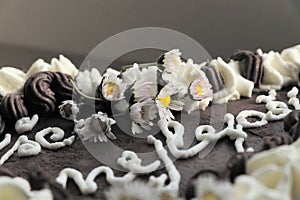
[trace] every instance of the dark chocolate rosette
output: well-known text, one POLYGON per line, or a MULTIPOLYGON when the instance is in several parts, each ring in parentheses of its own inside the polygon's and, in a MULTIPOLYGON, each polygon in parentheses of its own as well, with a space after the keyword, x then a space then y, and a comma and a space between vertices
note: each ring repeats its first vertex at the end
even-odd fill
POLYGON ((53 77, 53 81, 51 85, 51 89, 54 91, 57 102, 59 104, 63 101, 72 99, 73 88, 70 82, 71 78, 72 79, 70 75, 64 73, 58 72, 54 73, 53 72, 54 79, 53 77))
POLYGON ((241 72, 241 75, 247 79, 254 82, 255 87, 259 88, 261 84, 263 76, 263 70, 262 61, 262 57, 256 53, 246 50, 240 50, 232 55, 230 58, 230 59, 241 62, 240 68, 241 72))
POLYGON ((25 102, 28 107, 29 111, 34 114, 45 115, 53 113, 58 106, 59 106, 61 102, 68 99, 72 99, 72 94, 73 90, 70 81, 71 77, 66 74, 58 72, 51 72, 48 71, 44 72, 40 72, 33 75, 27 80, 24 86, 24 90, 25 102))
POLYGON ((25 105, 24 100, 24 96, 19 94, 7 94, 2 98, 1 105, 1 111, 3 119, 7 122, 13 124, 15 124, 16 121, 24 117, 27 117, 28 115, 28 111, 25 105))
POLYGON ((219 91, 223 89, 224 87, 224 81, 220 73, 215 66, 210 64, 207 64, 203 66, 202 65, 201 69, 205 74, 207 78, 208 79, 210 84, 212 85, 212 89, 214 93, 219 91))

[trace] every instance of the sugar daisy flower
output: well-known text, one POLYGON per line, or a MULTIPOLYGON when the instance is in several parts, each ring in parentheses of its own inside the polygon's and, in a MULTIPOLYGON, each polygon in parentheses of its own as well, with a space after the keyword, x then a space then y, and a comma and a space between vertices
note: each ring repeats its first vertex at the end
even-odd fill
POLYGON ((90 117, 86 119, 82 119, 77 122, 76 122, 74 130, 79 136, 83 138, 83 140, 88 140, 96 142, 98 141, 103 142, 107 142, 109 138, 113 140, 117 137, 112 133, 111 128, 112 125, 116 123, 113 119, 108 117, 106 113, 99 112, 96 114, 94 114, 90 117))
POLYGON ((103 98, 109 101, 116 101, 120 100, 124 98, 124 93, 126 90, 128 86, 120 77, 120 72, 117 71, 109 68, 103 76, 103 79, 101 84, 100 85, 100 90, 102 93, 103 98))
POLYGON ((164 64, 163 63, 164 70, 162 74, 162 77, 165 81, 170 82, 175 82, 177 83, 177 87, 180 87, 180 92, 182 95, 186 95, 188 93, 188 89, 191 83, 192 82, 201 76, 201 78, 205 74, 199 69, 201 69, 201 65, 195 64, 192 59, 188 59, 187 62, 183 62, 180 57, 181 53, 180 51, 176 49, 166 53, 164 57, 165 59, 163 60, 164 64))
POLYGON ((110 189, 105 195, 107 200, 158 200, 160 199, 158 191, 144 183, 142 182, 137 181, 122 185, 116 185, 110 188, 110 189))
POLYGON ((172 110, 179 111, 183 109, 184 103, 179 100, 177 100, 176 96, 179 92, 180 88, 178 87, 176 83, 169 83, 163 87, 160 91, 155 100, 158 110, 159 115, 161 119, 164 119, 169 120, 174 119, 174 117, 171 111, 172 110))
POLYGON ((157 73, 158 69, 156 66, 152 66, 147 68, 142 69, 141 74, 141 78, 136 81, 132 88, 135 100, 135 102, 140 102, 150 98, 154 98, 157 94, 157 73))
POLYGON ((216 180, 214 177, 208 176, 202 176, 198 178, 195 188, 195 191, 196 197, 191 200, 226 200, 233 199, 234 191, 232 184, 228 182, 224 182, 216 180))
POLYGON ((189 87, 189 93, 193 100, 198 100, 198 101, 206 98, 213 97, 213 93, 212 86, 209 82, 207 78, 203 72, 199 72, 199 76, 194 80, 191 83, 189 87))
POLYGON ((133 104, 130 108, 130 117, 132 121, 132 133, 134 134, 143 132, 143 129, 148 130, 150 130, 153 125, 153 124, 152 120, 156 118, 157 109, 155 104, 154 100, 150 99, 147 99, 147 100, 133 104))

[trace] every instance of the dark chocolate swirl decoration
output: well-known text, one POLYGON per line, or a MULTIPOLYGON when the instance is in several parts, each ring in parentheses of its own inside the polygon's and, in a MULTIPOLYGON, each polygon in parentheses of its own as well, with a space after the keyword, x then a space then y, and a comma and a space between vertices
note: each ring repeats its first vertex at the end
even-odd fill
POLYGON ((266 150, 271 149, 277 147, 281 145, 284 145, 291 144, 293 141, 292 137, 288 134, 287 133, 284 133, 280 134, 272 136, 268 136, 264 138, 264 149, 266 150))
POLYGON ((56 99, 59 104, 63 101, 68 99, 72 99, 73 88, 70 82, 71 76, 67 74, 59 72, 55 72, 57 73, 53 73, 54 79, 53 77, 53 81, 51 85, 51 89, 54 91, 56 99))
POLYGON ((1 104, 1 108, 2 116, 6 122, 14 124, 16 121, 24 117, 27 117, 28 115, 28 111, 24 103, 24 96, 19 94, 6 94, 2 99, 1 104))
POLYGON ((33 75, 27 80, 24 86, 24 90, 25 102, 29 109, 31 113, 42 115, 50 114, 54 112, 57 106, 63 101, 68 99, 72 99, 72 87, 69 80, 72 78, 70 76, 59 72, 52 72, 46 71, 48 72, 40 72, 33 75))
POLYGON ((235 177, 239 176, 237 175, 245 174, 246 172, 246 164, 247 160, 255 153, 249 152, 246 152, 242 153, 238 153, 231 157, 228 162, 227 165, 227 177, 229 177, 231 182, 234 182, 235 177))
POLYGON ((263 70, 262 61, 262 57, 256 53, 246 50, 240 50, 231 56, 230 59, 241 62, 241 75, 247 79, 254 82, 255 87, 259 88, 261 84, 263 76, 263 70))
POLYGON ((292 139, 294 141, 298 139, 300 135, 300 125, 299 121, 300 115, 300 111, 298 110, 294 110, 291 112, 285 117, 284 122, 284 129, 287 133, 288 132, 292 139))
POLYGON ((54 112, 56 105, 56 101, 55 94, 50 87, 54 77, 53 73, 48 71, 46 72, 39 72, 33 75, 25 82, 24 89, 25 100, 26 104, 30 110, 31 113, 35 113, 41 115, 49 114, 54 112))
POLYGON ((201 69, 205 74, 209 82, 212 86, 213 91, 214 93, 223 89, 224 87, 224 81, 220 73, 216 68, 215 66, 210 64, 206 64, 206 65, 201 67, 201 69))

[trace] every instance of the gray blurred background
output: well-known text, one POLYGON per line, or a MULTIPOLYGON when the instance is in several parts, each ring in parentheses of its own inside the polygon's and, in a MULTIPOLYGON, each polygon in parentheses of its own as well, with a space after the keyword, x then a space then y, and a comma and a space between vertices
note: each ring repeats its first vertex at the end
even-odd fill
MULTIPOLYGON (((191 37, 197 41, 214 57, 218 56, 227 57, 240 48, 254 50, 261 47, 265 52, 271 49, 278 50, 300 43, 300 0, 251 0, 246 1, 240 0, 176 0, 66 0, 0 0, 0 66, 30 66, 33 61, 40 57, 49 61, 51 57, 55 57, 61 53, 72 59, 75 64, 80 65, 87 54, 100 42, 113 35, 128 29, 148 26, 170 28, 181 32, 191 37)), ((134 62, 134 58, 127 57, 127 62, 134 62)))

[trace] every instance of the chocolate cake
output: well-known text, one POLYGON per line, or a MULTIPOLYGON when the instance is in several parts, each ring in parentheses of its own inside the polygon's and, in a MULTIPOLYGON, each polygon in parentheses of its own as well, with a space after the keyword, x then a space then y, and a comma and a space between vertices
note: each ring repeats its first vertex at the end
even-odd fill
POLYGON ((156 64, 145 67, 137 64, 120 71, 108 68, 103 75, 95 68, 88 71, 80 71, 66 58, 62 56, 49 64, 40 59, 29 68, 20 69, 4 67, 0 71, 1 114, 0 119, 1 148, 0 169, 0 199, 81 199, 85 200, 106 199, 245 199, 246 195, 250 199, 299 199, 300 195, 297 191, 299 164, 296 152, 299 151, 299 125, 298 72, 300 68, 300 46, 295 46, 280 52, 238 51, 232 55, 229 62, 219 58, 198 65, 189 59, 183 59, 179 50, 173 50, 164 54, 156 64), (117 154, 111 146, 121 149, 117 154), (281 156, 276 157, 276 152, 282 152, 281 156))

